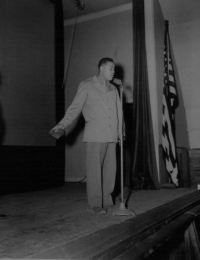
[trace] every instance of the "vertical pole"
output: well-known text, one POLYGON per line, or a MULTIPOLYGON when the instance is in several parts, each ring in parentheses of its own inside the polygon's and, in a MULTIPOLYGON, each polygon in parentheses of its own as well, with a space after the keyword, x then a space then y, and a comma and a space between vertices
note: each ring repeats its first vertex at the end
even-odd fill
MULTIPOLYGON (((54 0, 55 18, 55 87, 56 119, 56 123, 58 123, 62 118, 64 114, 65 106, 64 90, 62 87, 62 83, 64 72, 64 36, 63 13, 63 9, 62 0, 56 0, 55 2, 54 0)), ((55 170, 58 175, 59 173, 59 179, 61 184, 64 184, 65 174, 65 143, 62 138, 60 140, 56 140, 55 162, 57 170, 56 168, 55 170)))
POLYGON ((120 92, 121 106, 122 126, 121 133, 120 142, 121 164, 121 200, 119 209, 113 212, 113 215, 122 215, 120 216, 130 215, 135 216, 135 213, 127 209, 126 209, 124 201, 123 186, 123 87, 124 86, 120 85, 120 92))
POLYGON ((121 84, 120 89, 121 105, 122 116, 121 120, 122 120, 121 138, 120 137, 121 141, 120 139, 121 148, 120 146, 121 154, 121 202, 124 203, 123 190, 123 87, 121 84))

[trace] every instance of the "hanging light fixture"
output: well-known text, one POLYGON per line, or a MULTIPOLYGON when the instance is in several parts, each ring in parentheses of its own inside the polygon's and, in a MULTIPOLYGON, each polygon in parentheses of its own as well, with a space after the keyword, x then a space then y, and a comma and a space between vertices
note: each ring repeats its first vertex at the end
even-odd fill
POLYGON ((84 4, 79 1, 81 0, 76 0, 76 6, 79 10, 83 10, 85 7, 85 5, 84 4))

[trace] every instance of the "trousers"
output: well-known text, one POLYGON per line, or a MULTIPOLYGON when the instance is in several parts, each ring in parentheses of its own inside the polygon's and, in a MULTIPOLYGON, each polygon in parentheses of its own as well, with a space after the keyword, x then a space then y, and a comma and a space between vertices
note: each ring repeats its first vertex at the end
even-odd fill
POLYGON ((86 145, 86 161, 87 183, 87 193, 88 203, 90 207, 104 207, 113 205, 113 202, 111 194, 114 190, 116 174, 116 143, 107 143, 88 142, 86 145))

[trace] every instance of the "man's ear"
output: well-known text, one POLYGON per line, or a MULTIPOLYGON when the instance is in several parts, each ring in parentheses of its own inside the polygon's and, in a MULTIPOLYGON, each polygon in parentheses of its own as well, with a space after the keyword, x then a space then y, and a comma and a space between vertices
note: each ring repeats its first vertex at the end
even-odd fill
POLYGON ((104 66, 104 65, 101 65, 99 69, 102 73, 104 66))

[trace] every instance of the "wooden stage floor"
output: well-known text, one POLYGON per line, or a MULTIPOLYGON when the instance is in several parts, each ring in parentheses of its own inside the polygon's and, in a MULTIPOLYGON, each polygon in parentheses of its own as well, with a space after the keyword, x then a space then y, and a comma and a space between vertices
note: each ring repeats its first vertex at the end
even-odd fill
MULTIPOLYGON (((0 213, 7 215, 7 219, 0 219, 0 258, 29 259, 27 258, 44 259, 68 259, 67 245, 72 245, 72 242, 85 237, 91 234, 99 234, 96 232, 112 226, 116 227, 120 224, 132 219, 132 224, 141 215, 151 210, 159 207, 182 197, 195 193, 196 189, 185 188, 173 189, 147 190, 142 190, 132 193, 129 202, 129 209, 135 212, 136 216, 113 216, 112 211, 102 215, 97 214, 93 214, 87 211, 86 187, 84 183, 66 183, 64 186, 46 190, 15 194, 5 195, 0 198, 0 213)), ((115 207, 119 208, 119 202, 117 199, 115 207)))

